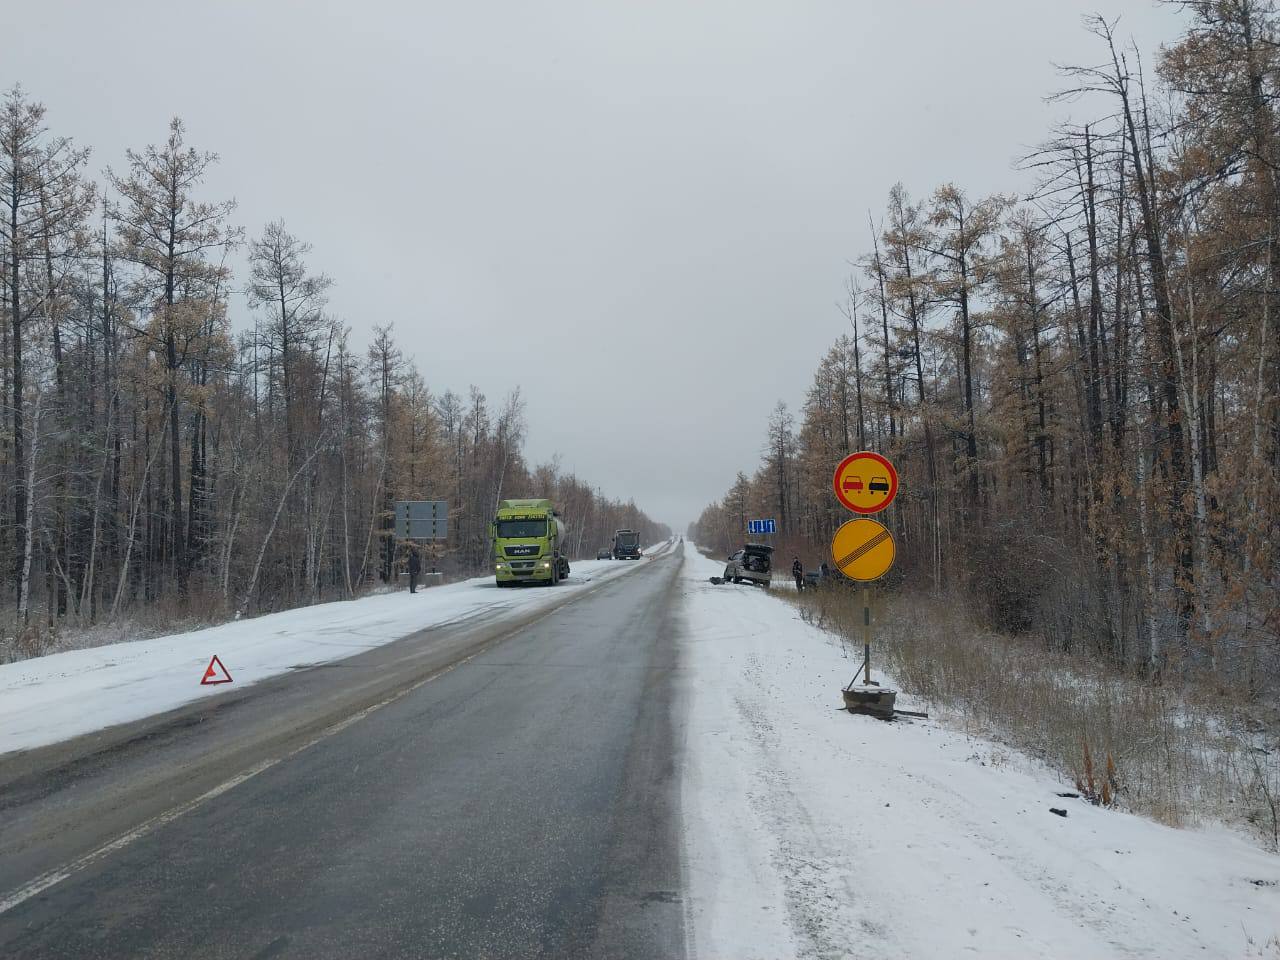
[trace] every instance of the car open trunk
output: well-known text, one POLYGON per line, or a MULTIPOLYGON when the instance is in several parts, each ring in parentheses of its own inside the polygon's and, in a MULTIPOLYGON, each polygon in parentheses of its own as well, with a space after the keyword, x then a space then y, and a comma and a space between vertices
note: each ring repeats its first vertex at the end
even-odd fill
POLYGON ((771 569, 771 555, 774 547, 758 544, 745 544, 742 564, 743 568, 750 571, 761 573, 768 573, 771 569))

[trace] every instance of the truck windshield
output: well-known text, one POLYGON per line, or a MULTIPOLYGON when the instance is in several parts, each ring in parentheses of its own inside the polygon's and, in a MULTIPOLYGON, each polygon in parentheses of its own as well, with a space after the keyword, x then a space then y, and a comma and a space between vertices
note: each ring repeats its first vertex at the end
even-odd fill
POLYGON ((638 534, 634 533, 630 533, 626 534, 619 534, 616 539, 619 546, 632 546, 638 544, 638 534))
POLYGON ((496 524, 497 537, 505 539, 510 538, 521 538, 544 537, 547 532, 547 521, 543 519, 523 519, 521 520, 498 520, 496 524))

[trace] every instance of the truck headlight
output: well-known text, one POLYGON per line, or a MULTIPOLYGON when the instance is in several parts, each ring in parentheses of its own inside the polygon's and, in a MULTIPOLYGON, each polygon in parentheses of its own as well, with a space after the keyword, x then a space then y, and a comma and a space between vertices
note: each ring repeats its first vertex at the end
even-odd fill
POLYGON ((545 569, 549 569, 551 565, 550 562, 545 561, 541 563, 541 567, 545 569))

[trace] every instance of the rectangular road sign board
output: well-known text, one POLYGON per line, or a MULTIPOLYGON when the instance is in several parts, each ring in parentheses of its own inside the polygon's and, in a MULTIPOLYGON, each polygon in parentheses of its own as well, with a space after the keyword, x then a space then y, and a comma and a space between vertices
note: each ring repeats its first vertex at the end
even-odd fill
POLYGON ((774 518, 767 519, 749 520, 747 524, 747 532, 750 534, 774 534, 776 530, 774 518))
POLYGON ((423 540, 446 540, 448 536, 448 501, 395 501, 395 533, 400 539, 423 540))

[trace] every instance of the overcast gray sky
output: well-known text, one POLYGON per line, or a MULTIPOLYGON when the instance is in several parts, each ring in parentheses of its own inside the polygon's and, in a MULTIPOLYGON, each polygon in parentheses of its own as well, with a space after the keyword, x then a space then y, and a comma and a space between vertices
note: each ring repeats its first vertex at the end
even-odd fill
POLYGON ((798 407, 818 359, 845 323, 834 307, 850 260, 868 249, 867 210, 880 214, 889 188, 900 179, 916 197, 951 179, 974 195, 1026 186, 1010 163, 1067 109, 1042 102, 1059 84, 1053 62, 1097 62, 1102 51, 1080 27, 1082 13, 1117 14, 1148 56, 1179 32, 1179 17, 1149 0, 917 0, 549 2, 72 2, 6 3, 8 45, 0 77, 47 104, 51 128, 94 148, 92 167, 122 166, 124 149, 162 141, 171 115, 184 117, 192 144, 222 155, 206 196, 238 199, 237 220, 253 234, 275 217, 314 246, 311 266, 334 277, 331 310, 350 324, 361 347, 374 323, 389 322, 436 392, 477 384, 496 403, 518 383, 528 404, 528 457, 538 462, 559 453, 564 467, 680 528, 758 459, 766 417, 778 398, 798 407))

